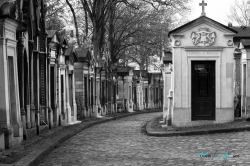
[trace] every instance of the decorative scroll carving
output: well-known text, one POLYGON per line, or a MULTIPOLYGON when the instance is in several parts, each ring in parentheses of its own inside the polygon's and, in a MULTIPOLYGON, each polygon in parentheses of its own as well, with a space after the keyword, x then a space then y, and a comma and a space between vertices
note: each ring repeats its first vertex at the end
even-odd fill
POLYGON ((181 42, 178 38, 175 42, 175 46, 180 46, 181 44, 181 42))
POLYGON ((214 44, 216 38, 216 34, 213 30, 213 32, 209 32, 209 29, 205 27, 202 27, 196 32, 193 31, 191 34, 192 41, 194 45, 201 46, 212 46, 210 45, 214 44))
POLYGON ((228 40, 227 45, 229 46, 233 46, 233 40, 229 39, 231 40, 228 40))

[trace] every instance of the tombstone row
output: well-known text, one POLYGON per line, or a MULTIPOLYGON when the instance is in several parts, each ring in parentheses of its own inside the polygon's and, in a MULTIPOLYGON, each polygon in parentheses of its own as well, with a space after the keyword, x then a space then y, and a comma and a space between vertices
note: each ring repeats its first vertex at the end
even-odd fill
POLYGON ((59 32, 54 30, 46 31, 45 26, 46 5, 43 0, 38 1, 0 1, 0 34, 1 38, 0 47, 0 62, 1 66, 0 73, 1 80, 0 83, 0 126, 1 130, 0 137, 0 149, 7 149, 21 143, 24 139, 28 139, 47 131, 52 128, 61 125, 66 125, 77 122, 77 109, 75 97, 74 62, 78 60, 75 48, 67 39, 64 31, 59 32))

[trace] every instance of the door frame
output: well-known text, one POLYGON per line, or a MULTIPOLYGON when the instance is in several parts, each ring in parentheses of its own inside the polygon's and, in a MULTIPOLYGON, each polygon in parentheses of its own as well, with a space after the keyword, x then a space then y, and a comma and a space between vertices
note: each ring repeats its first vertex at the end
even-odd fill
POLYGON ((190 63, 191 61, 190 68, 190 79, 191 85, 190 83, 191 91, 191 121, 206 120, 210 120, 214 121, 216 118, 216 84, 217 86, 216 81, 217 81, 216 77, 217 79, 216 70, 216 60, 191 60, 190 63), (214 92, 213 96, 214 98, 214 102, 213 104, 214 108, 212 113, 212 117, 211 115, 210 117, 206 119, 207 118, 202 119, 204 118, 198 119, 200 118, 195 117, 195 112, 193 111, 195 111, 193 107, 194 107, 193 104, 194 97, 193 96, 193 76, 192 71, 193 73, 193 63, 196 62, 214 62, 213 66, 214 68, 214 74, 215 74, 213 83, 214 87, 214 92))
MULTIPOLYGON (((190 121, 191 119, 191 61, 215 61, 215 69, 216 79, 215 77, 216 85, 215 87, 216 91, 216 100, 215 106, 216 110, 221 107, 221 77, 222 67, 221 69, 222 63, 221 65, 222 57, 222 53, 223 47, 187 47, 186 46, 184 55, 186 56, 185 60, 181 59, 180 63, 182 64, 182 70, 186 75, 186 80, 187 81, 183 80, 185 83, 184 88, 182 94, 188 100, 185 102, 183 102, 182 107, 187 108, 190 110, 190 121)), ((217 116, 217 112, 215 112, 215 121, 217 116)), ((176 81, 174 78, 174 82, 176 81)))

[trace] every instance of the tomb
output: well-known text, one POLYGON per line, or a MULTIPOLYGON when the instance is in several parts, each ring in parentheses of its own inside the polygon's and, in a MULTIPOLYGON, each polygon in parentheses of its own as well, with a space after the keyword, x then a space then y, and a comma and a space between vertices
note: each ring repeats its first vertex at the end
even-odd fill
POLYGON ((237 33, 237 31, 229 27, 219 23, 208 17, 207 18, 203 8, 202 16, 188 23, 169 32, 169 36, 172 40, 173 54, 173 65, 172 70, 173 80, 173 108, 168 108, 168 115, 172 115, 171 120, 172 125, 177 126, 192 126, 197 125, 230 122, 234 120, 234 62, 235 64, 234 55, 235 49, 234 47, 233 38, 237 33))

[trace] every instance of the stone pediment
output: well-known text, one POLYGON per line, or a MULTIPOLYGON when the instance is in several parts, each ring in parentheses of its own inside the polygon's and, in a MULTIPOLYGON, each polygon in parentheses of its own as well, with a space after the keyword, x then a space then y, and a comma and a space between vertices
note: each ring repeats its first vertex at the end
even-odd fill
POLYGON ((202 27, 197 31, 192 31, 191 36, 192 41, 194 45, 199 46, 209 46, 214 44, 216 37, 216 32, 214 31, 210 32, 209 29, 210 28, 202 27))
POLYGON ((169 37, 171 37, 172 41, 172 46, 177 47, 194 46, 201 47, 218 46, 222 46, 224 47, 229 46, 233 46, 233 36, 238 32, 233 29, 215 21, 205 16, 202 16, 184 25, 169 32, 169 37))

